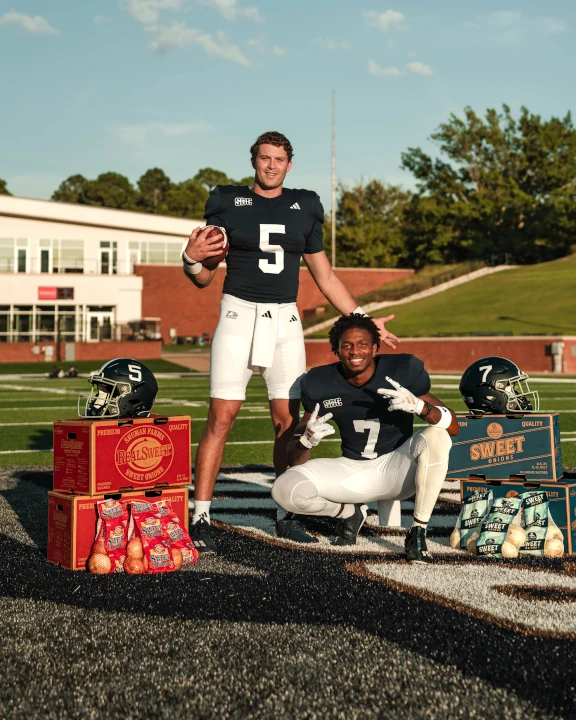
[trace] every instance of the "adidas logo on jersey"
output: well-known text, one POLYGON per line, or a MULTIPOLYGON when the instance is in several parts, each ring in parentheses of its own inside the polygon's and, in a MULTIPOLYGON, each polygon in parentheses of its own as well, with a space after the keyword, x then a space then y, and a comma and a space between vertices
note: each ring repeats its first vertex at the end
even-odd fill
POLYGON ((324 400, 323 403, 324 408, 328 409, 330 408, 339 407, 343 405, 342 400, 339 396, 338 398, 328 399, 329 400, 324 400))
POLYGON ((298 201, 291 206, 290 205, 290 209, 295 209, 299 210, 301 209, 298 203, 298 201))
POLYGON ((238 206, 245 206, 252 205, 252 198, 240 197, 236 197, 235 200, 235 205, 238 206))
POLYGON ((272 315, 270 311, 266 311, 266 312, 262 314, 262 317, 272 318, 272 315))
POLYGON ((292 315, 292 316, 289 321, 289 322, 293 322, 298 320, 298 318, 294 315, 292 315))

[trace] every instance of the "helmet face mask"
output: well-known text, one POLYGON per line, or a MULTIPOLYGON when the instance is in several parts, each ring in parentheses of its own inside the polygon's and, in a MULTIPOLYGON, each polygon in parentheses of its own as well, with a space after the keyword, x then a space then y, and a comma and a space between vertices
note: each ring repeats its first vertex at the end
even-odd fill
POLYGON ((477 361, 467 368, 462 377, 460 384, 460 389, 464 402, 472 413, 478 415, 534 412, 539 410, 539 399, 538 392, 530 390, 528 382, 529 376, 518 368, 515 363, 505 358, 497 357, 488 357, 477 361))
POLYGON ((100 370, 89 377, 92 387, 90 395, 80 395, 78 399, 78 415, 83 418, 92 418, 103 417, 107 418, 146 417, 150 414, 158 388, 155 377, 147 367, 138 361, 124 358, 119 358, 104 364, 100 370))

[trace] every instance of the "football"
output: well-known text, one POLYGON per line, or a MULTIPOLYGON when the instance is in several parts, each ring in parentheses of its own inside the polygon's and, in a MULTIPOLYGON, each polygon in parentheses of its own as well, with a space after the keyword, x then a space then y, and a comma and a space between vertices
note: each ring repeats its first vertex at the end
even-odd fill
POLYGON ((223 235, 223 243, 221 252, 216 256, 209 257, 202 261, 204 267, 210 270, 215 269, 219 263, 223 261, 227 255, 229 250, 229 245, 226 232, 223 228, 216 226, 205 226, 213 228, 207 233, 207 238, 209 239, 218 235, 223 235))

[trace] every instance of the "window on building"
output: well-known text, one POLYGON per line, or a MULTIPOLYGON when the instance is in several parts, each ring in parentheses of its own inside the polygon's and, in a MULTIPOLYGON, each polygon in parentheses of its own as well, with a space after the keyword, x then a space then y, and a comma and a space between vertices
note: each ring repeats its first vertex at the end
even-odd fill
POLYGON ((17 248, 17 273, 27 273, 27 248, 17 248))
POLYGON ((13 341, 30 341, 32 337, 33 321, 33 310, 32 306, 14 306, 13 325, 13 341))
POLYGON ((0 272, 13 272, 14 266, 14 238, 0 238, 0 272))
POLYGON ((50 273, 51 269, 50 264, 50 249, 40 249, 40 273, 50 273))
POLYGON ((9 340, 10 320, 10 306, 5 305, 0 307, 0 342, 6 342, 9 340))
POLYGON ((62 240, 60 243, 60 252, 58 260, 59 271, 66 273, 84 273, 84 242, 80 240, 62 240))
POLYGON ((55 338, 56 325, 55 310, 55 306, 36 306, 36 334, 35 341, 53 341, 55 338))
POLYGON ((181 259, 182 244, 168 243, 167 248, 166 262, 169 264, 181 264, 182 260, 181 259))

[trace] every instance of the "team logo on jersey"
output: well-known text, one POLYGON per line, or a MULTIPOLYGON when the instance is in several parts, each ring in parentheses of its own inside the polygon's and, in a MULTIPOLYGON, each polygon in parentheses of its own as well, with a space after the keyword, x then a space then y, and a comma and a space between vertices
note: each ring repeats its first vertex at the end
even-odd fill
POLYGON ((299 319, 294 315, 293 314, 289 321, 290 322, 295 322, 299 319))
POLYGON ((271 318, 272 318, 272 315, 270 311, 269 310, 267 311, 261 315, 262 317, 271 318))
POLYGON ((324 408, 328 409, 330 408, 339 407, 343 405, 342 400, 339 396, 338 398, 328 399, 323 401, 323 404, 324 408))
POLYGON ((239 316, 238 315, 236 312, 232 311, 227 311, 225 318, 235 319, 239 316))
POLYGON ((294 209, 299 210, 301 209, 298 203, 299 202, 295 202, 291 207, 290 205, 290 209, 294 209))
POLYGON ((235 205, 238 206, 245 206, 252 205, 252 198, 240 197, 236 197, 235 200, 235 205))

